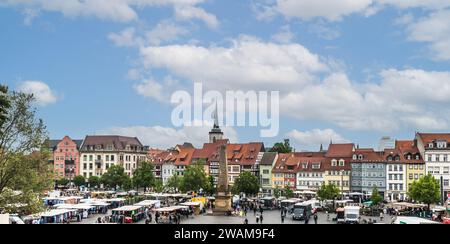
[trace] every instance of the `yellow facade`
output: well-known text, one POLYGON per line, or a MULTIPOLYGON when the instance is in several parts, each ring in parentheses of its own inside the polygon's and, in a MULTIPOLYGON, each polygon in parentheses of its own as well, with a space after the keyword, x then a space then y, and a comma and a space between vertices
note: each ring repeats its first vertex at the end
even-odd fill
POLYGON ((330 185, 333 184, 338 187, 341 191, 345 192, 349 192, 350 190, 350 171, 343 171, 345 172, 337 171, 325 171, 324 177, 324 181, 326 185, 330 185))
POLYGON ((284 177, 284 173, 272 173, 272 185, 273 189, 277 189, 276 188, 280 189, 284 188, 284 181, 285 181, 284 177))
POLYGON ((406 165, 406 179, 407 191, 409 190, 409 186, 415 181, 419 179, 424 176, 425 176, 426 173, 425 164, 415 164, 411 163, 406 165))

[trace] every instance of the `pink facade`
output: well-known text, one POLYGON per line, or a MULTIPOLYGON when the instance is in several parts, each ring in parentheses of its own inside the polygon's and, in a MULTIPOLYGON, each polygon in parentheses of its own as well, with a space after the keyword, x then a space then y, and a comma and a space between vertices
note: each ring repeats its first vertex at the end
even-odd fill
POLYGON ((53 151, 54 169, 57 178, 66 178, 70 180, 79 174, 79 165, 80 155, 78 149, 77 143, 69 137, 65 136, 56 146, 53 151))

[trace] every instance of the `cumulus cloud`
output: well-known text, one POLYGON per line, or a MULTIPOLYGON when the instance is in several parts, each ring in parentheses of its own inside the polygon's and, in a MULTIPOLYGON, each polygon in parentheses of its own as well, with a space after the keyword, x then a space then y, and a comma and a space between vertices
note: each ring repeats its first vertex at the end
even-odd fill
POLYGON ((273 88, 274 81, 278 84, 277 89, 290 89, 290 86, 300 86, 314 79, 314 75, 325 71, 329 68, 320 58, 301 45, 297 44, 280 44, 264 42, 250 37, 242 37, 232 41, 231 46, 227 47, 212 46, 206 47, 191 44, 183 45, 151 46, 140 49, 142 63, 146 68, 167 70, 172 74, 198 82, 203 82, 206 89, 248 89, 252 90, 256 87, 263 89, 273 88))
POLYGON ((368 83, 363 85, 350 81, 344 73, 332 74, 321 83, 308 86, 299 91, 293 91, 283 97, 281 103, 282 113, 303 120, 318 120, 335 124, 343 128, 354 130, 396 131, 401 128, 425 130, 445 129, 450 127, 450 119, 448 115, 450 100, 447 95, 450 90, 450 72, 432 72, 421 70, 399 70, 391 69, 380 72, 378 83, 368 83))
POLYGON ((36 99, 36 103, 40 106, 46 106, 50 104, 55 103, 58 99, 58 98, 54 91, 50 89, 50 87, 45 83, 41 81, 24 81, 18 86, 17 91, 22 92, 28 94, 33 94, 34 98, 36 99))
POLYGON ((304 131, 293 130, 286 134, 296 145, 297 148, 306 149, 318 149, 321 144, 324 146, 328 145, 332 140, 334 144, 335 143, 344 143, 349 141, 347 140, 332 129, 312 129, 314 130, 304 131))
POLYGON ((139 83, 134 85, 134 89, 136 93, 144 97, 152 98, 160 102, 169 103, 170 101, 171 92, 179 87, 179 82, 170 76, 165 77, 163 82, 158 82, 152 78, 144 80, 139 83))
POLYGON ((282 27, 281 26, 280 32, 272 36, 272 39, 280 43, 285 43, 283 44, 289 43, 293 40, 294 36, 294 32, 293 34, 289 25, 287 25, 282 27))
MULTIPOLYGON (((169 127, 155 126, 142 126, 120 127, 113 127, 100 131, 101 134, 134 136, 139 138, 143 144, 156 148, 164 148, 164 149, 173 147, 178 144, 181 144, 185 142, 190 142, 196 147, 201 147, 204 143, 209 142, 208 132, 211 130, 212 126, 211 122, 205 122, 205 126, 201 127, 186 127, 179 129, 169 127)), ((229 127, 222 128, 225 138, 229 138, 231 142, 238 142, 237 133, 233 128, 229 127)))
POLYGON ((0 6, 17 6, 38 11, 59 12, 68 17, 77 17, 81 16, 88 17, 94 17, 105 20, 110 20, 120 22, 128 22, 137 20, 139 17, 136 10, 139 8, 161 6, 169 6, 173 7, 177 17, 189 20, 194 19, 198 19, 205 22, 207 26, 214 28, 218 26, 219 22, 215 16, 201 8, 197 6, 206 0, 107 0, 109 1, 101 0, 41 0, 0 0, 0 6))
POLYGON ((431 57, 437 60, 450 60, 450 10, 441 10, 432 13, 428 16, 414 21, 410 21, 407 25, 408 32, 409 34, 408 39, 412 41, 422 42, 429 43, 429 47, 431 52, 431 57))

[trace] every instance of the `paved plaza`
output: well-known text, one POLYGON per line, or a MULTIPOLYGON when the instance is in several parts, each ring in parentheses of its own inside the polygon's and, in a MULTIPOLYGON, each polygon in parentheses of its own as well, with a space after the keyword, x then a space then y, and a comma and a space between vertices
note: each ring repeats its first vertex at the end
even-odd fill
MULTIPOLYGON (((181 224, 243 224, 245 219, 247 218, 250 224, 256 224, 256 217, 253 212, 247 214, 247 217, 242 217, 234 216, 229 217, 223 216, 218 216, 204 215, 192 216, 187 219, 182 217, 181 224)), ((266 211, 263 214, 263 224, 282 224, 280 211, 276 210, 266 211)), ((337 216, 331 213, 328 221, 327 216, 324 212, 318 212, 318 224, 337 224, 331 220, 337 216)), ((85 219, 80 223, 71 223, 74 224, 96 224, 98 217, 103 217, 108 215, 101 215, 97 214, 91 216, 87 219, 85 219)), ((284 224, 305 224, 305 221, 294 221, 289 215, 285 219, 284 224)), ((370 217, 378 223, 380 223, 380 217, 372 217, 362 216, 362 220, 366 220, 368 221, 370 217)), ((391 217, 387 215, 382 223, 387 224, 391 224, 391 217)), ((312 216, 308 224, 315 224, 312 216)), ((145 224, 144 220, 134 224, 145 224)), ((155 224, 153 218, 153 224, 155 224)))

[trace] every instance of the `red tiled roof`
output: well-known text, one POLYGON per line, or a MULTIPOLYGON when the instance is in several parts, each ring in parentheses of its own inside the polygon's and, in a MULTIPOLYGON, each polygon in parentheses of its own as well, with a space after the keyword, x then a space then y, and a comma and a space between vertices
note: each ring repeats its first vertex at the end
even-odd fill
POLYGON ((354 159, 352 158, 351 162, 370 162, 372 163, 381 162, 379 163, 384 162, 386 161, 384 157, 384 152, 377 152, 373 149, 369 148, 365 149, 356 149, 354 153, 357 157, 357 159, 354 159), (358 157, 362 154, 363 158, 362 160, 358 157))
POLYGON ((329 147, 325 156, 328 157, 338 157, 342 158, 347 157, 352 157, 354 146, 354 144, 330 144, 329 147))

